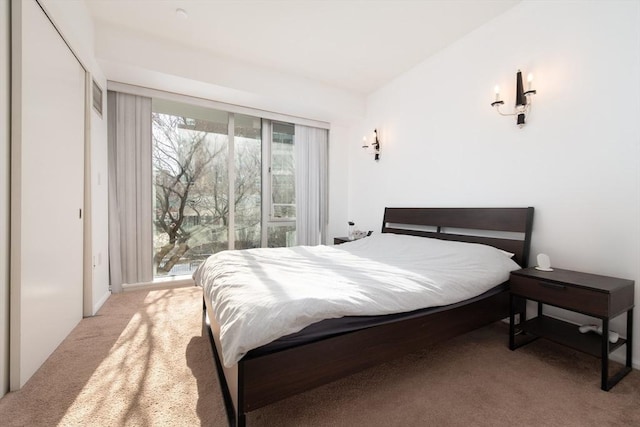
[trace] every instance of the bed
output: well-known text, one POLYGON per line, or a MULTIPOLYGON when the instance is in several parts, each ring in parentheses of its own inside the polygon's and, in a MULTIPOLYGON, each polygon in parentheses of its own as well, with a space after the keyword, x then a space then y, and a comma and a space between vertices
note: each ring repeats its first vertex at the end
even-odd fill
MULTIPOLYGON (((351 316, 332 318, 315 322, 299 331, 287 335, 272 342, 231 355, 226 344, 223 352, 221 340, 221 326, 216 318, 211 297, 203 297, 203 331, 210 339, 212 351, 231 425, 245 426, 247 413, 293 395, 335 380, 399 356, 415 351, 505 318, 509 315, 508 283, 503 282, 467 299, 433 307, 412 309, 406 312, 371 316, 351 316)), ((526 267, 529 253, 534 208, 385 208, 382 232, 395 235, 433 238, 443 241, 478 243, 505 251, 519 266, 526 267)))

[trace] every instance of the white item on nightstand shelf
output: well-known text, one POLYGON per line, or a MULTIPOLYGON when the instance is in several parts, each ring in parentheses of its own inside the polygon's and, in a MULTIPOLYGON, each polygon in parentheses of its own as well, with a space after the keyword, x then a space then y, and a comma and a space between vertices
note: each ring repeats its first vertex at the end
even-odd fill
MULTIPOLYGON (((581 333, 594 332, 600 335, 602 335, 602 328, 601 326, 591 325, 583 325, 578 328, 581 333)), ((619 338, 619 334, 615 332, 611 331, 609 331, 608 336, 609 342, 613 343, 617 342, 619 338)))

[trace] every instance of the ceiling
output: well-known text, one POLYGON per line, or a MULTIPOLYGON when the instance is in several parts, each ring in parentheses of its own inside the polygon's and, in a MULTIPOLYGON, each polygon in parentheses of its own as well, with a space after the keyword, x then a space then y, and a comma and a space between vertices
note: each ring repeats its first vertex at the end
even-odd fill
POLYGON ((116 31, 123 28, 160 39, 169 40, 217 56, 306 78, 318 82, 360 94, 368 94, 518 3, 513 0, 254 0, 85 0, 95 21, 109 25, 96 25, 97 31, 116 31), (186 11, 186 18, 175 12, 178 8, 186 11))

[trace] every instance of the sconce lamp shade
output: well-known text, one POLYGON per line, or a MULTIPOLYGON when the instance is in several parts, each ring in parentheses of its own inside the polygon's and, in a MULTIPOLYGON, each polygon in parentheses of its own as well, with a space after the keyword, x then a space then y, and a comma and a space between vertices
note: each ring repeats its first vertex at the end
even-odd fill
POLYGON ((527 104, 527 100, 525 94, 524 96, 524 91, 522 79, 522 74, 520 70, 517 71, 517 76, 516 81, 517 79, 516 98, 516 107, 520 106, 524 106, 527 104))

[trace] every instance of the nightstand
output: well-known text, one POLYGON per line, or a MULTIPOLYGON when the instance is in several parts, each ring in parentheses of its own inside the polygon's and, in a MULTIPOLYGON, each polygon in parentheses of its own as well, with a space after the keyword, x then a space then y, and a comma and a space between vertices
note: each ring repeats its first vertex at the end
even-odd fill
POLYGON ((608 391, 627 374, 631 371, 632 351, 634 293, 634 281, 559 269, 547 272, 531 268, 513 271, 510 277, 510 313, 509 348, 513 350, 540 337, 563 344, 575 349, 601 358, 601 389, 608 391), (598 318, 602 321, 603 336, 591 332, 580 333, 577 325, 551 318, 543 314, 543 303, 598 318), (617 342, 611 344, 608 338, 609 320, 626 312, 626 339, 619 338, 617 342), (608 375, 609 353, 626 344, 626 365, 609 379, 608 375), (538 303, 537 317, 527 320, 525 309, 520 310, 520 324, 515 325, 516 304, 518 299, 532 300, 538 303), (519 332, 521 336, 516 337, 519 332))
POLYGON ((370 236, 373 232, 374 231, 369 231, 365 234, 367 235, 361 234, 359 238, 351 239, 347 238, 349 237, 334 237, 334 245, 336 245, 361 239, 370 236))

